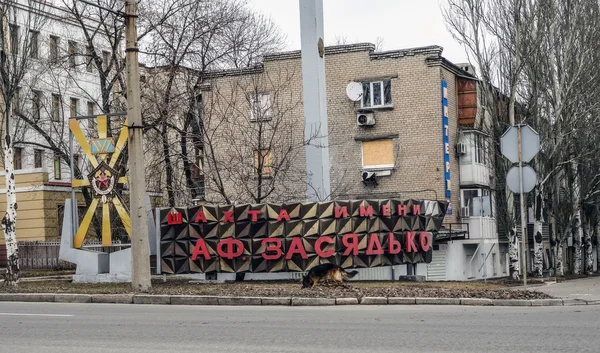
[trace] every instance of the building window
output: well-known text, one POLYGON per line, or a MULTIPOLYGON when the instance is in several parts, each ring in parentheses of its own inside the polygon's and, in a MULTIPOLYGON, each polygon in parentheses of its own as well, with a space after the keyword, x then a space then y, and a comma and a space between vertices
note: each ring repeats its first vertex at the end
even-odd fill
POLYGON ((260 175, 263 177, 268 177, 272 176, 273 162, 272 151, 268 149, 263 149, 259 150, 254 150, 254 165, 255 175, 260 175))
POLYGON ((94 102, 88 101, 87 104, 87 115, 89 116, 93 116, 94 114, 94 106, 95 106, 94 102))
POLYGON ((78 116, 78 108, 79 100, 75 98, 71 98, 70 101, 70 118, 78 116))
POLYGON ((15 147, 14 150, 14 169, 17 170, 18 170, 22 169, 23 165, 22 166, 23 153, 23 149, 18 147, 15 147))
POLYGON ((487 147, 488 145, 486 136, 479 134, 474 134, 474 153, 475 163, 486 165, 488 165, 487 147))
POLYGON ((30 53, 29 53, 31 58, 37 59, 39 54, 39 32, 35 31, 30 31, 30 40, 29 45, 30 49, 30 53))
POLYGON ((42 164, 43 150, 38 149, 34 149, 34 168, 42 168, 42 164))
POLYGON ((93 67, 92 66, 93 55, 93 51, 91 47, 87 46, 89 47, 86 47, 86 71, 88 72, 92 72, 93 67))
POLYGON ((69 40, 68 45, 69 63, 69 67, 71 68, 75 68, 76 66, 77 46, 76 42, 70 41, 69 40))
POLYGON ((10 44, 11 52, 14 54, 18 54, 19 50, 19 27, 16 25, 9 25, 10 37, 10 44))
POLYGON ((363 169, 390 169, 394 168, 394 149, 393 140, 389 139, 381 139, 383 140, 368 141, 362 142, 362 157, 363 169))
POLYGON ((41 102, 42 96, 41 92, 37 91, 32 91, 32 115, 34 119, 36 121, 40 119, 41 115, 41 102))
POLYGON ((53 162, 54 164, 54 178, 55 180, 59 180, 62 179, 61 170, 61 161, 59 155, 55 153, 53 162))
POLYGON ((51 106, 52 120, 55 121, 60 121, 61 117, 60 110, 61 112, 60 101, 60 96, 56 94, 52 94, 52 108, 51 106))
POLYGON ((103 70, 107 70, 110 66, 109 67, 110 61, 110 53, 106 51, 103 51, 102 54, 102 60, 103 70))
POLYGON ((383 107, 387 106, 391 106, 392 102, 391 85, 391 80, 382 80, 384 81, 362 82, 363 90, 363 95, 361 105, 364 108, 383 107))
POLYGON ((55 36, 50 36, 50 60, 53 64, 58 62, 58 53, 59 41, 59 37, 55 36))
POLYGON ((73 159, 74 166, 76 169, 81 167, 80 162, 81 164, 81 156, 78 154, 74 154, 73 159))
POLYGON ((22 105, 21 98, 21 88, 19 87, 17 87, 14 93, 13 98, 12 106, 14 115, 15 114, 17 114, 21 112, 21 103, 22 105))
POLYGON ((251 107, 251 121, 259 121, 270 120, 272 117, 272 113, 271 98, 269 93, 259 93, 257 94, 252 94, 250 101, 251 107))
POLYGON ((465 207, 469 209, 469 215, 473 217, 492 217, 492 201, 491 194, 490 190, 486 189, 461 189, 461 207, 465 207))

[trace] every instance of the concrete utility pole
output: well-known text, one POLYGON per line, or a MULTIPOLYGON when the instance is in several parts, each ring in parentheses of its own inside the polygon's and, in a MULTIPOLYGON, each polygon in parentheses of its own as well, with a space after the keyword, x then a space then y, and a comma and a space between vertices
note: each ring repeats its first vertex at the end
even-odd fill
POLYGON ((143 143, 143 128, 141 114, 141 109, 137 33, 136 23, 137 13, 136 0, 125 0, 126 50, 127 97, 129 129, 128 149, 129 155, 130 183, 131 243, 132 253, 132 286, 134 291, 145 292, 149 291, 151 287, 150 258, 148 235, 147 214, 145 204, 145 181, 143 143))
POLYGON ((301 31, 301 53, 305 126, 306 158, 307 200, 312 201, 320 201, 330 198, 330 167, 328 143, 328 127, 326 97, 325 68, 324 57, 323 0, 299 0, 301 31))

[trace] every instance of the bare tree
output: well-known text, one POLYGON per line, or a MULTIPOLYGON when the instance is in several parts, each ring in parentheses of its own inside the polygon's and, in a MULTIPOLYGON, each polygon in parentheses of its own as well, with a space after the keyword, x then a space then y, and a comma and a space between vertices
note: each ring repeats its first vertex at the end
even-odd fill
POLYGON ((32 33, 40 30, 44 23, 45 19, 40 13, 45 8, 41 2, 31 0, 27 1, 6 0, 0 3, 0 102, 3 106, 3 145, 6 192, 6 212, 2 220, 2 228, 4 232, 7 254, 7 268, 4 285, 16 286, 19 279, 19 258, 16 234, 17 211, 18 207, 17 201, 14 169, 14 150, 15 130, 14 126, 15 114, 23 107, 19 91, 27 73, 32 65, 32 49, 37 50, 31 45, 32 33))
MULTIPOLYGON (((534 162, 539 181, 533 196, 534 214, 534 274, 542 276, 543 262, 542 229, 547 213, 553 225, 551 243, 555 250, 555 269, 557 274, 562 275, 562 247, 568 236, 573 235, 574 253, 573 273, 581 273, 582 253, 582 241, 586 244, 586 270, 591 266, 591 224, 587 224, 583 233, 582 204, 591 203, 596 195, 596 172, 582 172, 582 166, 588 166, 586 156, 594 155, 595 145, 575 143, 575 141, 595 141, 595 138, 585 133, 597 125, 594 114, 597 104, 592 92, 597 92, 597 75, 592 58, 597 57, 598 19, 598 4, 590 1, 550 1, 498 0, 476 1, 450 1, 445 13, 449 27, 474 58, 481 71, 484 107, 488 107, 492 121, 497 126, 504 124, 501 115, 495 115, 492 107, 494 86, 507 96, 508 123, 524 122, 533 126, 541 134, 542 150, 534 162), (517 114, 521 105, 523 114, 517 114)), ((503 173, 502 166, 497 165, 497 173, 503 173)), ((594 219, 592 210, 588 218, 594 219)), ((507 200, 513 196, 507 192, 507 200)))
MULTIPOLYGON (((148 104, 145 112, 147 136, 156 136, 155 141, 160 141, 160 161, 150 162, 155 165, 163 165, 168 204, 174 206, 177 200, 202 198, 203 185, 199 177, 204 146, 200 105, 201 89, 207 71, 223 68, 241 68, 256 65, 265 54, 282 48, 283 37, 270 19, 253 13, 240 1, 222 0, 218 1, 187 1, 183 11, 156 26, 144 48, 148 64, 153 66, 147 70, 154 73, 144 88, 144 99, 148 104)), ((163 178, 158 175, 154 178, 163 178)))

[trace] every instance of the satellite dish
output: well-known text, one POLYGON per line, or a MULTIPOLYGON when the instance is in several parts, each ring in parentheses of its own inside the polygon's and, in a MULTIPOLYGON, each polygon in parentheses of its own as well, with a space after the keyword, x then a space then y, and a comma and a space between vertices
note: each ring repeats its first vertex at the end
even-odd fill
POLYGON ((351 82, 347 85, 346 89, 346 93, 349 99, 353 101, 359 101, 362 97, 363 93, 362 86, 360 83, 356 82, 351 82))

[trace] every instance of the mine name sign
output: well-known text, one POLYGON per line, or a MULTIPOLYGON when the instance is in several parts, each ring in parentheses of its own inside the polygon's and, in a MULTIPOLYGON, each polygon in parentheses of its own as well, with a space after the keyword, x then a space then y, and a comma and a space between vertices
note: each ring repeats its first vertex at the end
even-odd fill
POLYGON ((157 214, 160 230, 161 269, 163 273, 228 272, 263 272, 304 271, 320 263, 331 262, 346 268, 360 268, 424 262, 431 262, 432 245, 441 226, 448 205, 447 201, 386 199, 388 200, 359 200, 312 203, 240 205, 209 205, 181 208, 171 208, 159 209, 157 214))

